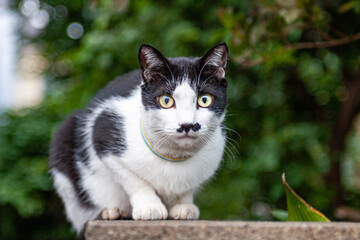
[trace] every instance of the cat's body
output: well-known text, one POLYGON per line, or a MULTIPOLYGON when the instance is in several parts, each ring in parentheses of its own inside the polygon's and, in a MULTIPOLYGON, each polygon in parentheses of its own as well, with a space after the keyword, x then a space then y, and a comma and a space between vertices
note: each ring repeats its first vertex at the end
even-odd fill
POLYGON ((50 154, 50 165, 55 187, 64 202, 67 215, 78 233, 82 230, 85 222, 92 219, 115 219, 120 217, 138 220, 165 219, 198 219, 200 210, 193 204, 193 195, 200 186, 214 174, 221 160, 225 144, 225 136, 222 126, 224 119, 226 100, 226 81, 224 77, 227 58, 227 48, 225 44, 219 44, 212 49, 202 58, 182 58, 166 59, 154 48, 144 45, 140 49, 139 58, 142 69, 123 75, 110 83, 94 97, 86 109, 76 111, 61 124, 53 139, 50 154))

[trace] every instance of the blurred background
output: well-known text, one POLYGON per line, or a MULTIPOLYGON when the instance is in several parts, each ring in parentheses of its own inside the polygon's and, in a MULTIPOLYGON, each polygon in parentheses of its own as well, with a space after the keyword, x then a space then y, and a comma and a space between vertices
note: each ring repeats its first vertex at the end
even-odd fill
POLYGON ((227 71, 229 104, 226 121, 228 142, 223 163, 215 178, 204 187, 195 200, 201 211, 201 219, 262 220, 276 220, 271 211, 287 208, 280 173, 285 172, 289 183, 303 198, 334 221, 360 221, 360 40, 360 0, 337 1, 285 0, 176 0, 172 1, 154 0, 0 0, 0 239, 71 239, 75 236, 66 220, 61 202, 54 192, 49 175, 47 162, 49 143, 58 124, 75 109, 84 107, 95 92, 117 76, 139 67, 137 57, 138 49, 141 43, 153 45, 168 57, 183 56, 201 56, 215 43, 226 41, 231 53, 227 71))

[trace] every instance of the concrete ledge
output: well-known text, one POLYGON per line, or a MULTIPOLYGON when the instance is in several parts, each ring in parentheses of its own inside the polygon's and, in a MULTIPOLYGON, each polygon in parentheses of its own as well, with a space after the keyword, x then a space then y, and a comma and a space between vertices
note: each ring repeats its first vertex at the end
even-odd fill
POLYGON ((134 240, 173 239, 199 239, 214 240, 227 239, 258 240, 316 240, 320 239, 329 240, 350 240, 360 239, 360 223, 336 222, 329 223, 309 222, 272 222, 238 221, 128 221, 120 220, 118 221, 89 221, 86 226, 85 233, 85 237, 89 240, 120 239, 134 240))

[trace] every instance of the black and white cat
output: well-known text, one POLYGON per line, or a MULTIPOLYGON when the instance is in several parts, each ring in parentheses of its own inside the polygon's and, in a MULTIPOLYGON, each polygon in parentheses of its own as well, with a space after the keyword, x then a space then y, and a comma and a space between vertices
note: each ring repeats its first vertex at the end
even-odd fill
POLYGON ((226 96, 227 82, 224 77, 228 56, 228 49, 226 43, 220 43, 208 51, 202 58, 192 57, 165 58, 159 51, 148 45, 141 45, 139 52, 140 69, 119 77, 100 90, 85 109, 76 111, 61 124, 53 138, 50 153, 50 166, 55 188, 64 202, 67 216, 79 234, 88 220, 100 218, 104 219, 131 218, 137 220, 174 219, 199 219, 199 210, 193 203, 193 196, 197 189, 214 174, 221 161, 225 145, 225 134, 223 126, 226 104, 226 96))

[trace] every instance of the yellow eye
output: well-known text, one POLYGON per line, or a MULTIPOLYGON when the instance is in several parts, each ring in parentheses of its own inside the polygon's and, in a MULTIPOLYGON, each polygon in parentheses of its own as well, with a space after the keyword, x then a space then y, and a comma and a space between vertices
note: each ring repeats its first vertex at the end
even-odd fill
POLYGON ((198 97, 198 101, 197 101, 199 106, 204 108, 208 107, 212 104, 213 100, 213 99, 212 95, 208 94, 203 94, 198 97))
POLYGON ((166 108, 164 109, 171 108, 174 104, 174 99, 171 97, 167 95, 163 95, 161 96, 160 96, 158 101, 161 107, 166 108))

